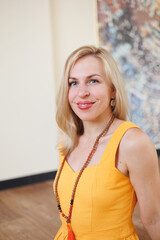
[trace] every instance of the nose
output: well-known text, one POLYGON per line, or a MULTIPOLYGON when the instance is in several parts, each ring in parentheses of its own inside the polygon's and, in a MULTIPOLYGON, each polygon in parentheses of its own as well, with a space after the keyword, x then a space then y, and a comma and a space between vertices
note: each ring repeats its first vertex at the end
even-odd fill
POLYGON ((87 90, 87 86, 83 85, 81 85, 79 89, 79 95, 78 93, 79 97, 84 98, 90 95, 90 93, 88 89, 87 90))

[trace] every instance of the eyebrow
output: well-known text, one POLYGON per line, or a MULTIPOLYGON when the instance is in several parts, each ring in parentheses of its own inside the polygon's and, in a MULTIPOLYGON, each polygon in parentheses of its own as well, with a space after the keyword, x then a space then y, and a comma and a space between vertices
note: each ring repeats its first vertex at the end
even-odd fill
MULTIPOLYGON (((102 77, 101 75, 97 74, 92 74, 88 76, 85 78, 89 78, 97 76, 102 77)), ((78 80, 77 78, 73 77, 69 77, 69 79, 78 80)))

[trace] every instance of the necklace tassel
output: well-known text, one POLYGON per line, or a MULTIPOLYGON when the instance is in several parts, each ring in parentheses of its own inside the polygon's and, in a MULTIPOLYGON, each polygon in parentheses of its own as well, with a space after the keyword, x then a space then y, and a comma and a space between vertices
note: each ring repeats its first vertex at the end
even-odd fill
POLYGON ((71 226, 68 222, 67 224, 68 232, 68 236, 67 240, 76 240, 75 237, 75 236, 71 228, 71 226))

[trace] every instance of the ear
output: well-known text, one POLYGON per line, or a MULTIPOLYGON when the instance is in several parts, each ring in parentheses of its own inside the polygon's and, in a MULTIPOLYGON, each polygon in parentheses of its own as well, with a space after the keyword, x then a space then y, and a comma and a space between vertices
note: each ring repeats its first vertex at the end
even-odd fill
POLYGON ((114 86, 112 86, 111 91, 111 99, 115 99, 116 94, 116 90, 114 86))

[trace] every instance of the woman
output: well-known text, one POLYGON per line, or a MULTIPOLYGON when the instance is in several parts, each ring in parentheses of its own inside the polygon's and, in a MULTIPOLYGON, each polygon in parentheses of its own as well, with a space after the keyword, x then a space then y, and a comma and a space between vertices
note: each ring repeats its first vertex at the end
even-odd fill
POLYGON ((116 64, 111 55, 104 49, 91 46, 84 46, 74 51, 66 61, 63 78, 57 98, 57 122, 63 134, 60 145, 60 166, 55 181, 54 189, 58 204, 58 208, 61 216, 62 224, 54 240, 63 239, 90 240, 98 239, 117 240, 138 240, 132 221, 132 213, 137 200, 139 205, 141 218, 150 235, 153 240, 160 240, 160 178, 158 168, 158 161, 156 151, 148 136, 135 125, 127 120, 127 116, 130 112, 127 97, 124 88, 122 79, 116 64))

